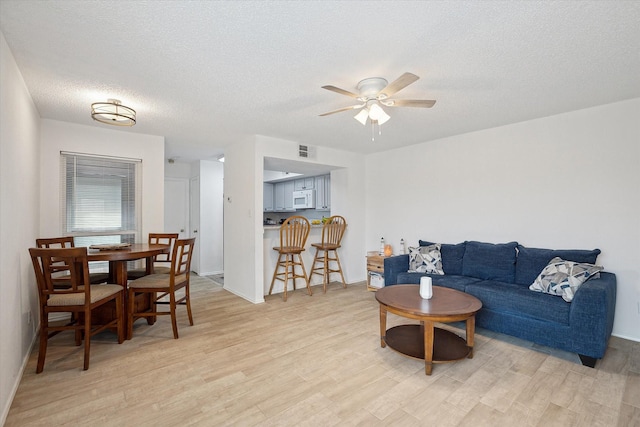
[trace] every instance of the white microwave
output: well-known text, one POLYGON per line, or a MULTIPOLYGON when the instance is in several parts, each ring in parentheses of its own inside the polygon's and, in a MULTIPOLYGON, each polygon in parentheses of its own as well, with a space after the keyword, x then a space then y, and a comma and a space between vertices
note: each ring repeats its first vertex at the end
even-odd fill
POLYGON ((311 189, 306 190, 293 191, 293 209, 314 209, 316 200, 315 195, 315 190, 311 189))

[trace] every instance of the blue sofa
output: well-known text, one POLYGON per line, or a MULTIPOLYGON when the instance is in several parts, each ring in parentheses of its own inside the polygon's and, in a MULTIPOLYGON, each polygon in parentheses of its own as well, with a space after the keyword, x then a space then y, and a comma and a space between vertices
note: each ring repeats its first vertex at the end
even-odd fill
MULTIPOLYGON (((498 244, 468 241, 458 244, 441 244, 440 250, 444 275, 409 272, 409 254, 384 258, 385 287, 396 284, 419 284, 421 276, 430 276, 434 285, 448 287, 474 295, 482 302, 483 306, 476 316, 476 326, 578 354, 583 365, 594 367, 597 360, 604 356, 613 327, 616 298, 616 277, 613 273, 601 271, 599 277, 592 277, 579 287, 570 303, 559 296, 533 291, 528 288, 552 258, 559 257, 567 261, 594 264, 601 250, 559 250, 528 248, 513 242, 498 244)), ((420 246, 429 246, 432 242, 420 241, 420 246)))

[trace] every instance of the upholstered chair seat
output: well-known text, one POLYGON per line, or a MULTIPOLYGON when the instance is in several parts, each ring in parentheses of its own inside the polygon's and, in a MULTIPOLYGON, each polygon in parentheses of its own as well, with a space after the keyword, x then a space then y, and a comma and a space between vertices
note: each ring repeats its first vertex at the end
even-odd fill
MULTIPOLYGON (((65 306, 82 305, 85 301, 84 287, 82 286, 77 289, 84 292, 51 295, 47 301, 47 306, 65 306)), ((102 285, 91 285, 90 303, 92 304, 117 293, 123 291, 123 286, 112 284, 104 284, 102 285)))

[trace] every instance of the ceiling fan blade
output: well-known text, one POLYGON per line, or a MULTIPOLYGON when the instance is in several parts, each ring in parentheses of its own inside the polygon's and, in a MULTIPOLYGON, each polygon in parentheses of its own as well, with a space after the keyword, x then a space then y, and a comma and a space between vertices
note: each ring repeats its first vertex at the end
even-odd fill
POLYGON ((363 105, 355 105, 338 109, 336 110, 321 114, 318 116, 325 116, 341 112, 350 110, 354 110, 363 108, 366 104, 361 104, 363 105))
POLYGON ((406 72, 401 76, 397 79, 389 84, 383 89, 380 92, 380 94, 383 94, 389 97, 401 90, 407 86, 413 83, 419 79, 419 77, 411 73, 406 72))
POLYGON ((415 107, 430 108, 437 102, 434 100, 386 100, 382 103, 386 106, 393 107, 415 107))
POLYGON ((322 88, 328 90, 341 94, 355 98, 359 98, 360 96, 356 94, 340 88, 330 85, 324 85, 326 86, 322 86, 322 88))

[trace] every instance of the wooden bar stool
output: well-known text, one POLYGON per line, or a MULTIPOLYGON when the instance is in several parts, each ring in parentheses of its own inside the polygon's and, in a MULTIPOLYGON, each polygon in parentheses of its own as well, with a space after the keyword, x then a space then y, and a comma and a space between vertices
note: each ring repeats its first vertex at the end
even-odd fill
POLYGON ((323 285, 324 293, 326 293, 326 289, 331 273, 339 273, 341 277, 344 289, 346 286, 346 282, 344 278, 338 254, 337 249, 341 247, 341 243, 347 224, 345 218, 339 215, 335 215, 328 218, 323 226, 322 233, 322 241, 319 243, 313 243, 312 246, 316 248, 314 259, 309 277, 310 282, 313 274, 323 275, 323 285), (332 269, 329 264, 333 261, 337 264, 337 268, 332 269), (315 264, 319 264, 318 268, 315 264))
POLYGON ((302 278, 305 280, 308 294, 312 294, 301 254, 305 249, 306 242, 310 228, 310 223, 305 217, 299 216, 291 216, 284 222, 280 228, 280 246, 272 248, 280 254, 274 272, 269 292, 269 295, 271 295, 275 281, 279 280, 284 282, 284 289, 283 300, 287 301, 287 290, 289 278, 293 280, 293 289, 296 290, 296 278, 302 278), (300 266, 302 270, 302 274, 296 273, 296 266, 300 266), (281 266, 285 271, 278 272, 281 266), (294 257, 297 256, 297 261, 294 257))

